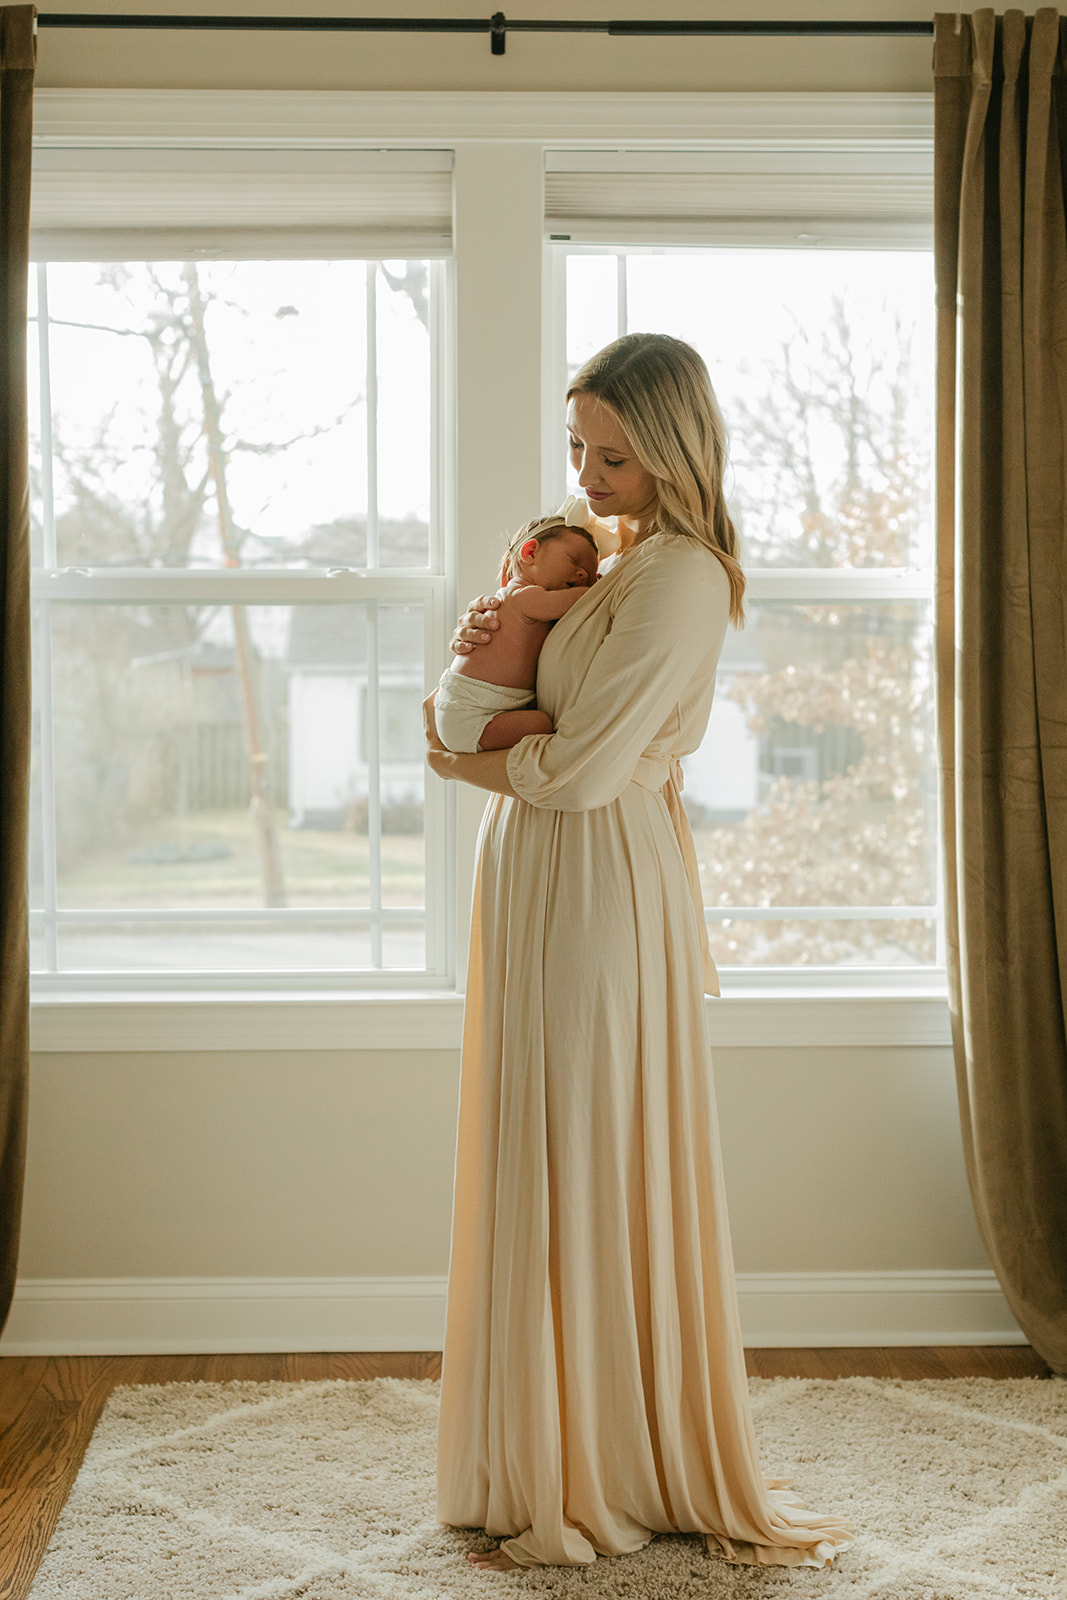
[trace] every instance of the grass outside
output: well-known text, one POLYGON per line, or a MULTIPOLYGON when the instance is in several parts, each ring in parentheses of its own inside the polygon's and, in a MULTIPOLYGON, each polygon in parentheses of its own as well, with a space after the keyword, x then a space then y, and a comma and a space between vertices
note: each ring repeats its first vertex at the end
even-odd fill
MULTIPOLYGON (((193 812, 183 820, 168 816, 129 830, 121 845, 107 844, 60 873, 59 900, 61 908, 202 908, 261 907, 264 902, 257 841, 250 813, 245 810, 193 812)), ((276 812, 276 835, 289 907, 366 907, 369 903, 369 842, 367 836, 340 830, 290 829, 285 811, 276 812)), ((387 907, 424 904, 424 839, 413 835, 384 835, 381 842, 382 898, 387 907)))
MULTIPOLYGON (((184 819, 161 818, 128 831, 121 844, 106 844, 60 874, 59 903, 62 909, 238 909, 264 906, 257 840, 249 811, 242 809, 196 812, 184 819)), ((769 961, 906 963, 933 960, 933 929, 922 924, 900 927, 858 921, 841 923, 736 923, 729 929, 714 921, 709 929, 716 959, 729 964, 762 965, 769 961), (903 946, 894 945, 893 934, 904 934, 903 946)), ((367 836, 343 830, 290 829, 286 811, 276 812, 276 834, 289 908, 366 908, 369 904, 369 846, 367 836)), ((424 905, 424 839, 413 835, 384 835, 381 840, 383 904, 389 908, 424 905)), ((723 848, 723 828, 694 830, 698 857, 723 848)))

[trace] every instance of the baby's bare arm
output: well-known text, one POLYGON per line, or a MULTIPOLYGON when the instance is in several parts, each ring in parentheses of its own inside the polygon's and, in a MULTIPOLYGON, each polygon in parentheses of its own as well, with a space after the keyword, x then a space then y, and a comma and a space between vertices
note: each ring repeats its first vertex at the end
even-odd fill
POLYGON ((581 587, 558 590, 547 590, 530 584, 515 592, 513 599, 523 614, 533 619, 543 621, 554 621, 564 616, 578 599, 588 591, 581 587))

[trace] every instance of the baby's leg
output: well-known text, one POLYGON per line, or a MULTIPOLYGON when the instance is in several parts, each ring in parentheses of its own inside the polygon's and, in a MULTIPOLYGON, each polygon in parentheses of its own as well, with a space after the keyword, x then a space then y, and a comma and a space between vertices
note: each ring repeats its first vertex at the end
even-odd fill
POLYGON ((533 734, 551 733, 554 726, 547 714, 534 708, 497 713, 486 725, 479 737, 479 748, 483 751, 510 749, 526 736, 533 734))

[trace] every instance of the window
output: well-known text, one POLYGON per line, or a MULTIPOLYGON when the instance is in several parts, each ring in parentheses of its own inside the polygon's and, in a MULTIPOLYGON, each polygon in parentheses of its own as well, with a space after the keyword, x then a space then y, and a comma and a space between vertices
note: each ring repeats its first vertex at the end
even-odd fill
POLYGON ((441 361, 445 338, 451 163, 403 152, 399 161, 232 150, 210 167, 199 152, 48 152, 37 194, 31 344, 37 418, 33 517, 35 734, 30 867, 33 970, 63 983, 90 977, 314 973, 353 983, 444 981, 447 974, 445 871, 427 858, 427 838, 443 855, 444 795, 424 785, 420 705, 428 672, 442 651, 445 521, 441 361), (362 232, 347 222, 358 201, 362 232), (409 221, 422 204, 421 234, 409 221))
POLYGON ((709 732, 700 750, 684 760, 686 805, 694 831, 713 951, 723 968, 924 967, 938 960, 937 806, 933 711, 931 498, 933 286, 921 174, 859 177, 857 159, 788 157, 770 174, 768 156, 563 152, 548 157, 548 222, 557 255, 559 368, 569 374, 621 331, 654 330, 685 338, 705 355, 730 434, 731 468, 727 489, 748 578, 747 628, 726 638, 709 732))
POLYGON ((31 347, 37 382, 34 504, 35 754, 30 875, 36 989, 441 989, 462 978, 467 892, 482 796, 424 780, 418 703, 440 674, 457 602, 492 583, 503 536, 567 491, 562 401, 567 372, 622 329, 654 327, 688 338, 707 356, 732 438, 731 502, 749 569, 748 628, 728 639, 708 741, 684 765, 713 942, 728 989, 828 968, 836 985, 934 974, 938 925, 930 631, 930 136, 926 104, 763 104, 772 97, 625 97, 587 107, 553 97, 419 97, 171 98, 166 106, 40 104, 31 347))

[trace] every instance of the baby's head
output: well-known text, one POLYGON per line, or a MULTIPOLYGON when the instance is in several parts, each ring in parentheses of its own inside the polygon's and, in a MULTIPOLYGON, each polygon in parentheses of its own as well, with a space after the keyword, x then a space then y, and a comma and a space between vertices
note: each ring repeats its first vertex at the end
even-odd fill
POLYGON ((560 588, 590 584, 595 580, 599 556, 595 540, 587 529, 568 525, 558 513, 527 522, 510 542, 504 558, 501 575, 502 585, 522 575, 545 588, 560 588))

